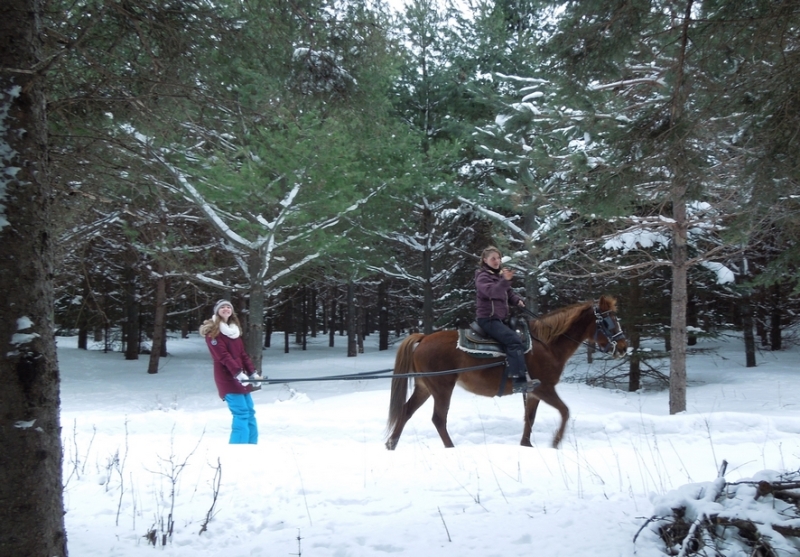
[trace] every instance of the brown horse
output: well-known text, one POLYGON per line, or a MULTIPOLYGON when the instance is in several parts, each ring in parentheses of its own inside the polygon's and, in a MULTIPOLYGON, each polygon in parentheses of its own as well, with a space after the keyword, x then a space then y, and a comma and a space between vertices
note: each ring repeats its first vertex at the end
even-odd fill
MULTIPOLYGON (((491 368, 459 372, 455 370, 477 366, 493 361, 484 358, 478 359, 457 348, 457 331, 449 330, 426 335, 419 333, 410 335, 399 345, 393 374, 436 372, 454 370, 451 374, 414 377, 414 391, 406 401, 409 378, 392 378, 386 448, 391 450, 395 449, 406 423, 428 398, 433 396, 434 404, 432 420, 446 448, 454 446, 446 428, 448 411, 453 390, 457 383, 473 394, 491 397, 499 392, 504 370, 504 359, 496 359, 497 365, 491 368)), ((535 347, 525 355, 530 376, 542 382, 534 392, 524 397, 525 417, 521 446, 531 446, 530 436, 539 402, 543 401, 558 410, 561 416, 561 423, 553 438, 552 447, 558 447, 565 431, 570 412, 555 390, 567 361, 582 343, 591 339, 597 348, 618 358, 626 353, 627 345, 615 314, 617 301, 612 297, 602 296, 597 304, 592 301, 576 304, 553 311, 529 323, 535 347)), ((512 387, 510 380, 503 394, 510 394, 512 387)))

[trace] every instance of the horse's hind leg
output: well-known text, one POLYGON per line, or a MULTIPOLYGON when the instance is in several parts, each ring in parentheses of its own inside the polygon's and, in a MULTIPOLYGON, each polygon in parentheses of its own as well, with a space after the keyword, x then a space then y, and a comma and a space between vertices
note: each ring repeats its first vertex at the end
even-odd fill
POLYGON ((417 380, 414 383, 414 390, 408 400, 403 406, 402 413, 395 426, 390 436, 386 442, 386 448, 393 451, 396 447, 405 425, 412 416, 427 400, 431 395, 429 391, 421 385, 421 381, 417 380))
POLYGON ((447 430, 447 417, 452 393, 455 383, 453 382, 449 389, 444 392, 440 392, 434 393, 434 409, 432 421, 440 436, 444 444, 445 448, 453 448, 454 446, 447 430))
POLYGON ((532 447, 531 439, 532 429, 535 419, 536 414, 540 401, 537 397, 530 394, 525 394, 523 399, 524 403, 524 425, 522 437, 520 444, 527 447, 532 447))

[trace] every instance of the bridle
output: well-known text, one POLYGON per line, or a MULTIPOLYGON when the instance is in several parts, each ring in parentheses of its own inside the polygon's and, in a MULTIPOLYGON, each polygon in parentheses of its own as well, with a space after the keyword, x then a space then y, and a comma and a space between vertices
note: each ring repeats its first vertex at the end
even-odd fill
POLYGON ((594 341, 596 349, 604 353, 615 353, 617 344, 619 340, 625 340, 625 337, 612 310, 601 312, 596 305, 593 307, 596 321, 596 328, 594 337, 594 341), (605 347, 601 347, 598 343, 598 334, 603 334, 606 338, 608 342, 605 347))

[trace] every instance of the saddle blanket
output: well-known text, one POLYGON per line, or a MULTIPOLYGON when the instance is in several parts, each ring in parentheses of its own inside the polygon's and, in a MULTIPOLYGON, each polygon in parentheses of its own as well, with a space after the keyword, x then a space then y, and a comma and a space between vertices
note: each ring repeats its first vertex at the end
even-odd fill
MULTIPOLYGON (((505 356, 505 350, 497 341, 492 338, 481 336, 471 329, 458 329, 458 333, 457 348, 468 353, 477 358, 496 358, 505 356)), ((528 353, 532 348, 531 338, 527 323, 522 322, 517 326, 516 331, 521 337, 524 353, 528 353)))

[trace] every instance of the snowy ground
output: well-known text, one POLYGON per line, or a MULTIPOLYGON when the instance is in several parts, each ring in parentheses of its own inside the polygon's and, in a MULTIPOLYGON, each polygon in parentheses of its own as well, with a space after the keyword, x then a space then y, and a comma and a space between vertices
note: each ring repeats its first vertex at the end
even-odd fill
MULTIPOLYGON (((757 369, 745 369, 741 342, 735 339, 707 340, 689 358, 688 412, 670 417, 667 392, 632 393, 589 387, 578 382, 562 383, 557 389, 573 414, 561 449, 549 448, 559 417, 551 407, 541 406, 534 429, 534 448, 520 448, 522 406, 521 397, 480 398, 457 388, 450 408, 449 429, 457 448, 445 450, 430 420, 433 405, 430 401, 411 419, 395 452, 388 452, 382 445, 389 398, 389 380, 309 382, 267 387, 254 394, 261 437, 256 446, 229 446, 230 415, 213 386, 210 357, 202 340, 196 335, 186 340, 169 339, 169 355, 157 376, 146 374, 147 359, 129 362, 121 354, 76 350, 76 338, 59 337, 66 518, 69 552, 72 557, 135 556, 154 550, 145 535, 155 529, 159 553, 177 556, 396 556, 510 557, 526 555, 615 557, 663 555, 663 545, 648 527, 632 540, 647 518, 669 506, 686 484, 713 481, 723 460, 728 460, 727 481, 750 478, 764 470, 793 471, 800 469, 800 349, 759 353, 757 369), (171 539, 161 545, 171 512, 174 523, 171 539), (222 472, 216 502, 214 485, 217 472, 222 472), (199 533, 210 511, 213 515, 204 533, 199 533)), ((364 355, 345 358, 345 341, 337 336, 338 347, 329 349, 326 338, 313 339, 306 352, 294 346, 288 355, 278 346, 264 351, 264 372, 271 377, 313 377, 392 368, 394 352, 378 352, 371 337, 364 355)), ((568 364, 568 375, 580 376, 588 371, 581 352, 568 364)), ((798 554, 785 548, 780 555, 798 554)))

